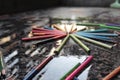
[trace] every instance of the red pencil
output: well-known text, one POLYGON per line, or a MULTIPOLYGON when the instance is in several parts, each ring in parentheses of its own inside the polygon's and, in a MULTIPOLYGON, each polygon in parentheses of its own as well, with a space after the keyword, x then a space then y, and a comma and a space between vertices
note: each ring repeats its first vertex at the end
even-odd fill
POLYGON ((58 34, 63 35, 61 34, 66 34, 66 33, 58 30, 46 31, 42 31, 32 30, 33 34, 36 33, 49 34, 58 34))
POLYGON ((53 59, 53 56, 50 56, 48 57, 41 62, 37 67, 32 69, 24 78, 23 80, 32 80, 34 76, 35 77, 47 64, 53 59))
POLYGON ((54 37, 57 35, 46 35, 44 36, 36 36, 28 38, 22 38, 23 41, 36 40, 40 39, 44 39, 54 37))
POLYGON ((49 33, 33 33, 33 36, 41 36, 48 35, 52 35, 49 33))
POLYGON ((45 39, 41 41, 35 43, 35 45, 39 45, 39 44, 53 40, 56 40, 64 37, 68 34, 63 34, 65 35, 61 35, 50 38, 45 39))
POLYGON ((94 56, 89 56, 81 65, 68 76, 65 80, 73 80, 75 76, 76 77, 81 71, 82 73, 82 70, 84 70, 88 64, 92 61, 93 57, 94 56))

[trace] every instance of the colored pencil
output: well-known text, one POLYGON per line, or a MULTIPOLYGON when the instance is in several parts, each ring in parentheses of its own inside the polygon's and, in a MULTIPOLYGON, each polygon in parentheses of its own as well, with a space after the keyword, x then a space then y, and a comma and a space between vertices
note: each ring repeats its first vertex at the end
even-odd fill
POLYGON ((26 75, 23 80, 31 80, 44 68, 53 58, 53 56, 50 56, 48 57, 41 62, 36 68, 34 68, 27 74, 26 75))
POLYGON ((34 36, 39 36, 50 35, 50 33, 33 33, 34 36))
POLYGON ((54 31, 50 32, 36 32, 32 34, 35 36, 39 36, 52 35, 60 35, 65 34, 65 33, 57 31, 54 31))
POLYGON ((84 44, 76 37, 72 34, 70 34, 70 36, 74 41, 78 43, 78 45, 82 47, 86 52, 90 52, 90 49, 84 44))
POLYGON ((89 42, 99 45, 106 48, 111 49, 113 46, 108 45, 98 41, 88 38, 81 36, 77 36, 79 35, 73 34, 80 39, 82 39, 89 42))
POLYGON ((44 39, 48 38, 55 37, 55 35, 46 35, 44 36, 36 36, 28 38, 22 38, 23 41, 27 41, 34 40, 44 39))
POLYGON ((81 25, 88 26, 96 26, 101 28, 105 28, 115 30, 120 30, 120 27, 112 26, 108 26, 104 24, 100 24, 92 23, 77 23, 77 25, 81 25))
POLYGON ((69 33, 64 40, 62 42, 60 46, 58 46, 54 52, 58 54, 61 50, 68 40, 69 38, 69 33))
POLYGON ((66 34, 66 33, 58 30, 46 31, 40 31, 32 30, 33 33, 38 33, 45 34, 49 34, 53 35, 51 34, 55 35, 62 34, 66 34))
POLYGON ((58 36, 57 36, 50 38, 45 39, 37 42, 33 44, 38 45, 42 43, 45 43, 49 41, 53 41, 64 37, 67 35, 66 34, 58 36))
POLYGON ((75 33, 78 35, 89 38, 98 40, 107 41, 109 42, 113 40, 109 37, 102 36, 89 34, 90 33, 75 33))
POLYGON ((112 78, 118 74, 119 72, 120 74, 120 66, 115 69, 104 78, 101 80, 112 80, 112 78))
POLYGON ((93 23, 77 23, 77 25, 89 26, 99 26, 99 24, 93 23))
POLYGON ((81 64, 79 63, 77 63, 74 67, 67 72, 60 80, 65 80, 65 78, 69 75, 77 68, 79 68, 77 67, 81 64))
POLYGON ((65 31, 64 32, 66 31, 64 30, 57 25, 55 24, 52 25, 52 26, 57 29, 61 31, 65 31))
POLYGON ((104 28, 115 30, 120 30, 120 27, 113 26, 109 26, 102 24, 100 24, 99 27, 104 28))
POLYGON ((88 65, 92 60, 93 58, 93 56, 89 56, 82 64, 69 75, 65 80, 73 80, 74 78, 75 77, 83 71, 88 65))
POLYGON ((117 37, 118 35, 118 34, 106 33, 89 33, 92 35, 102 36, 111 37, 117 37))

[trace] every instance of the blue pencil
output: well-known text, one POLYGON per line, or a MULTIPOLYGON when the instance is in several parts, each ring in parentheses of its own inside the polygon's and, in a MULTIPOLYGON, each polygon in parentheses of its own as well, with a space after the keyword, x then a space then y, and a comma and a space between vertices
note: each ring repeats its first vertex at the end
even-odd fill
POLYGON ((119 35, 117 34, 105 33, 89 33, 92 35, 100 36, 113 37, 117 37, 119 35))
POLYGON ((53 59, 53 56, 50 56, 48 57, 40 63, 37 67, 33 68, 30 72, 26 74, 23 80, 31 80, 44 68, 47 63, 53 59))
POLYGON ((78 35, 83 36, 89 38, 97 39, 104 40, 111 40, 111 38, 102 36, 89 34, 90 33, 75 33, 78 35))

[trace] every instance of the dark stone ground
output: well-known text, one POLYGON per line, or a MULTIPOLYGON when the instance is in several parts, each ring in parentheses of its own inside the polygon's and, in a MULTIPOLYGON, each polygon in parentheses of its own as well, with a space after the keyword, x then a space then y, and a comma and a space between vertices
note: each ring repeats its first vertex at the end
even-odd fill
MULTIPOLYGON (((21 38, 27 36, 33 25, 34 26, 35 25, 40 26, 47 25, 52 22, 50 21, 52 17, 53 18, 71 18, 71 16, 77 18, 81 21, 85 22, 89 22, 108 23, 118 23, 120 22, 120 18, 119 14, 120 12, 118 9, 102 8, 67 8, 61 7, 63 8, 56 8, 45 10, 40 10, 22 13, 19 14, 7 15, 0 16, 0 39, 5 36, 11 35, 13 34, 15 35, 13 39, 10 41, 4 44, 0 44, 0 48, 1 47, 3 52, 3 56, 5 57, 9 54, 16 49, 18 49, 19 53, 19 54, 12 59, 7 63, 6 62, 6 66, 10 64, 14 59, 19 58, 20 60, 14 67, 10 68, 7 69, 7 77, 9 77, 15 67, 16 69, 17 67, 18 71, 15 75, 15 76, 18 75, 18 77, 14 80, 22 80, 27 71, 38 64, 44 59, 51 49, 55 44, 55 42, 50 42, 46 44, 40 45, 38 46, 45 48, 46 48, 44 52, 40 52, 43 54, 37 55, 33 56, 35 57, 30 57, 30 55, 25 55, 25 51, 33 47, 31 43, 23 42, 22 43, 21 38), (30 62, 31 62, 29 66, 25 66, 30 62), (69 12, 69 16, 68 14, 69 12)), ((92 64, 92 68, 91 68, 89 73, 88 80, 102 80, 102 78, 103 78, 114 69, 119 66, 120 66, 120 43, 120 37, 116 38, 114 38, 116 42, 117 41, 118 44, 113 49, 109 50, 97 46, 90 43, 84 43, 88 46, 89 46, 92 51, 91 51, 90 55, 93 55, 94 57, 92 64)), ((65 50, 63 53, 63 55, 85 55, 83 50, 78 46, 76 45, 72 45, 66 44, 64 48, 65 50)), ((116 77, 111 80, 120 80, 120 75, 117 75, 116 77)), ((53 23, 55 22, 53 21, 52 21, 53 23)))

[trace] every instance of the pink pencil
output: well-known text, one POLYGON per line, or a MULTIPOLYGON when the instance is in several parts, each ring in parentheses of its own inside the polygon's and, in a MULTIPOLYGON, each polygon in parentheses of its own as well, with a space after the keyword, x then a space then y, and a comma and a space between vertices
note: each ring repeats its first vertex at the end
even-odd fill
POLYGON ((33 34, 35 33, 48 34, 57 34, 55 35, 59 34, 62 35, 67 33, 57 30, 48 31, 44 31, 32 30, 33 34))
POLYGON ((75 77, 86 68, 88 64, 92 61, 93 57, 94 56, 89 56, 81 65, 68 76, 65 80, 73 80, 74 78, 75 77))

